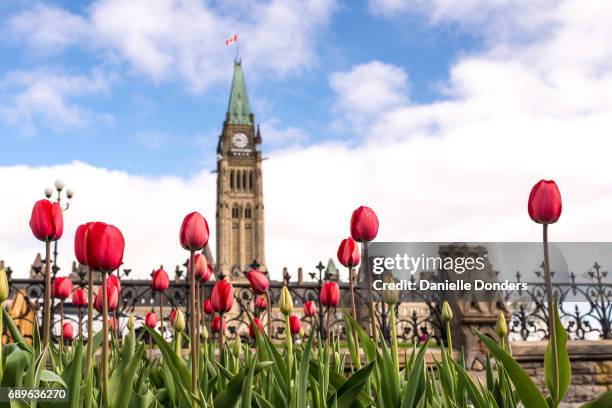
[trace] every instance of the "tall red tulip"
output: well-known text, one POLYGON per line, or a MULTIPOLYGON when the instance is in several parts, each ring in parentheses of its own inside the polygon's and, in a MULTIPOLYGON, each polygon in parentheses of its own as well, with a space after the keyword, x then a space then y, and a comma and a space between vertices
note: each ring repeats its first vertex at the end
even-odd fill
POLYGON ((528 209, 529 215, 534 222, 542 224, 551 224, 557 222, 560 217, 562 210, 562 203, 560 191, 556 183, 551 180, 541 180, 534 185, 531 191, 528 202, 528 209))
POLYGON ((256 297, 255 302, 255 307, 258 309, 265 309, 267 306, 266 296, 260 295, 256 297))
POLYGON ((160 268, 156 270, 153 274, 152 281, 152 289, 155 291, 162 292, 168 289, 170 283, 169 278, 167 273, 164 269, 160 267, 160 268))
POLYGON ((145 324, 150 328, 154 329, 157 324, 158 320, 157 316, 155 312, 151 311, 152 312, 147 313, 145 320, 145 324))
POLYGON ((290 330, 292 334, 298 334, 300 331, 301 327, 301 323, 300 319, 297 315, 293 314, 289 317, 290 323, 290 330))
POLYGON ((36 202, 33 208, 30 220, 30 227, 34 235, 38 240, 46 242, 59 240, 63 233, 63 215, 61 207, 58 203, 53 203, 47 199, 43 199, 36 202))
POLYGON ((79 307, 79 308, 87 305, 88 301, 88 299, 86 291, 82 288, 77 288, 73 294, 72 299, 72 304, 75 306, 79 307))
POLYGON ((315 302, 311 300, 304 302, 303 312, 304 310, 304 315, 307 317, 315 317, 317 312, 315 302))
POLYGON ((52 288, 53 296, 59 299, 63 300, 67 299, 71 295, 73 287, 72 280, 68 277, 57 277, 53 282, 52 288))
POLYGON ((212 321, 211 326, 211 331, 214 333, 218 333, 221 331, 225 332, 225 319, 219 316, 220 315, 215 315, 212 321))
POLYGON ((365 206, 361 206, 353 212, 351 219, 350 226, 351 235, 354 240, 358 242, 371 242, 377 235, 379 227, 379 222, 376 213, 370 208, 365 206))
POLYGON ((262 333, 263 335, 263 326, 259 318, 255 317, 254 316, 253 320, 249 326, 249 333, 250 337, 254 339, 256 338, 256 334, 255 330, 257 329, 261 335, 262 333))
POLYGON ((116 275, 110 274, 109 274, 107 278, 107 283, 110 285, 114 285, 117 290, 118 294, 121 294, 121 289, 122 291, 121 284, 119 279, 116 275))
POLYGON ((321 287, 320 300, 321 304, 327 307, 334 307, 338 306, 340 299, 339 285, 335 282, 324 282, 322 288, 321 287))
POLYGON ((214 314, 215 312, 214 310, 210 299, 206 299, 203 303, 203 307, 205 314, 210 315, 214 314))
POLYGON ((85 240, 87 231, 92 223, 93 222, 89 222, 81 225, 76 229, 74 243, 74 248, 75 256, 78 262, 83 265, 87 265, 86 249, 86 245, 85 240))
POLYGON ((225 313, 230 311, 233 305, 234 298, 233 293, 233 285, 225 279, 221 279, 216 282, 212 290, 210 299, 213 309, 218 313, 225 313))
POLYGON ((202 249, 207 245, 209 238, 209 228, 206 220, 199 212, 192 212, 185 217, 182 224, 180 232, 180 240, 181 244, 184 249, 194 251, 202 249))
MULTIPOLYGON (((108 308, 110 310, 115 310, 118 306, 118 292, 115 286, 107 284, 108 308)), ((98 287, 98 292, 94 299, 94 305, 95 309, 99 312, 103 312, 103 294, 102 292, 103 290, 102 285, 98 287)))
POLYGON ((101 222, 93 222, 87 230, 85 239, 86 247, 85 251, 87 264, 91 269, 107 272, 111 272, 119 268, 122 262, 125 244, 124 238, 120 230, 114 226, 101 222))
POLYGON ((200 253, 194 255, 195 256, 194 271, 196 279, 202 282, 207 282, 211 277, 213 272, 212 267, 207 261, 205 256, 200 253))
POLYGON ((252 269, 246 273, 246 277, 250 283, 251 287, 255 293, 260 294, 267 292, 269 288, 270 284, 265 274, 257 269, 252 269))
POLYGON ((348 268, 352 268, 360 264, 360 252, 358 246, 353 238, 349 237, 342 240, 337 253, 338 259, 340 263, 344 266, 348 268))
POLYGON ((73 327, 71 323, 67 322, 63 324, 63 338, 65 339, 72 340, 73 338, 73 327))

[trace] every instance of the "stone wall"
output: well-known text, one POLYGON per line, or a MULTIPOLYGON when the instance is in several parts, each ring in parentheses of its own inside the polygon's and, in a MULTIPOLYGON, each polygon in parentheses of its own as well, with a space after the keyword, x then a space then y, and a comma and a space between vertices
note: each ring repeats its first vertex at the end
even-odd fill
MULTIPOLYGON (((564 400, 568 403, 576 403, 588 401, 605 392, 612 389, 612 340, 600 340, 596 341, 568 341, 568 348, 572 369, 572 379, 570 388, 564 400)), ((547 342, 513 342, 511 346, 514 357, 524 368, 542 390, 546 389, 544 378, 544 365, 543 358, 547 342)))

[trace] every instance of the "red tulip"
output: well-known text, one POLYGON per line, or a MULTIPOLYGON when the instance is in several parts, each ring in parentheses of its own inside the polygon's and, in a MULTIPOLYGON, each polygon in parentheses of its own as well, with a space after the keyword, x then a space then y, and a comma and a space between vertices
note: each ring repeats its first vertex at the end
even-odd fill
POLYGON ((267 278, 264 273, 256 269, 252 269, 246 273, 246 276, 251 285, 254 292, 260 294, 266 292, 269 288, 270 284, 267 278))
POLYGON ((301 323, 300 319, 297 315, 293 314, 289 317, 290 329, 291 333, 294 334, 298 334, 300 331, 301 327, 301 323))
POLYGON ((84 224, 80 225, 76 230, 74 244, 74 248, 75 256, 78 262, 83 265, 87 265, 86 252, 86 245, 85 243, 86 233, 92 223, 91 222, 84 224))
POLYGON ((197 212, 192 212, 185 217, 182 224, 180 232, 180 241, 183 248, 187 250, 199 250, 203 248, 207 245, 209 238, 209 227, 204 217, 197 212))
POLYGON ((72 303, 74 306, 81 307, 86 306, 88 303, 88 299, 86 291, 82 288, 77 288, 72 297, 72 303))
POLYGON ((117 293, 120 294, 121 294, 121 284, 119 279, 116 275, 110 274, 107 278, 107 282, 109 285, 113 285, 117 289, 117 293))
POLYGON ((347 268, 351 268, 357 266, 360 262, 360 253, 359 248, 355 241, 350 237, 342 240, 337 253, 338 259, 341 264, 347 268))
POLYGON ((164 269, 160 267, 160 268, 153 273, 152 283, 152 287, 153 291, 163 292, 168 289, 170 283, 168 275, 164 269))
POLYGON ((529 196, 528 207, 528 211, 531 218, 534 222, 542 224, 551 224, 557 222, 560 217, 562 210, 562 204, 561 195, 557 185, 553 180, 541 180, 536 184, 534 185, 529 196))
POLYGON ((336 282, 324 282, 321 290, 320 297, 320 301, 322 305, 329 307, 335 307, 339 304, 340 296, 339 287, 336 282))
POLYGON ((216 312, 221 313, 229 312, 232 308, 234 299, 233 294, 233 285, 225 279, 221 279, 215 283, 214 287, 213 287, 210 299, 211 299, 211 304, 213 308, 216 312))
POLYGON ((36 202, 33 208, 30 221, 30 227, 35 237, 42 241, 55 241, 61 238, 63 231, 63 215, 61 207, 58 203, 53 203, 47 199, 43 199, 36 202))
POLYGON ((73 332, 73 327, 71 323, 67 322, 63 324, 63 338, 68 340, 72 340, 73 338, 74 333, 73 332))
POLYGON ((350 226, 351 235, 354 240, 358 242, 368 242, 373 240, 377 236, 379 225, 378 219, 375 213, 371 208, 365 206, 361 206, 353 212, 351 219, 350 226))
POLYGON ((261 334, 263 334, 263 326, 259 318, 255 317, 249 327, 249 333, 250 337, 255 339, 256 337, 255 326, 260 333, 261 334))
POLYGON ((203 304, 203 307, 205 314, 210 315, 214 314, 215 311, 214 310, 210 299, 206 299, 203 304))
POLYGON ((200 253, 195 254, 195 266, 194 270, 196 279, 202 282, 207 282, 211 277, 213 272, 212 267, 207 261, 204 255, 200 253))
POLYGON ((317 311, 315 303, 311 300, 304 302, 303 312, 304 310, 304 315, 307 317, 311 317, 316 316, 317 311))
POLYGON ((220 317, 219 315, 215 315, 211 324, 211 329, 213 333, 217 333, 220 332, 222 325, 222 330, 224 333, 226 326, 225 319, 220 317))
MULTIPOLYGON (((108 310, 115 310, 118 306, 118 292, 115 286, 107 282, 108 310)), ((98 312, 103 312, 103 307, 102 298, 103 300, 102 291, 102 286, 98 286, 98 292, 94 299, 94 306, 98 312)))
POLYGON ((155 312, 148 312, 145 319, 145 324, 150 328, 155 328, 158 322, 158 320, 157 316, 155 312))
POLYGON ((267 301, 264 295, 258 295, 255 301, 255 307, 259 309, 265 309, 267 306, 267 301))
POLYGON ((124 238, 120 230, 114 226, 101 222, 95 222, 90 225, 86 232, 85 240, 87 265, 94 270, 109 272, 118 269, 122 262, 125 244, 124 238))
POLYGON ((53 296, 60 299, 67 299, 71 295, 73 287, 71 279, 68 277, 58 277, 53 281, 52 288, 53 296))

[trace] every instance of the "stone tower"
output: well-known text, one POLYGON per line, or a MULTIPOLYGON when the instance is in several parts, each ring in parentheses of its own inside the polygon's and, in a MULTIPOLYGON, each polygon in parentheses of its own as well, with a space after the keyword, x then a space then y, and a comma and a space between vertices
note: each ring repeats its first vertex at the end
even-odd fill
POLYGON ((227 276, 234 280, 243 278, 243 273, 254 261, 265 266, 264 215, 262 174, 261 136, 259 128, 255 126, 254 116, 250 108, 241 60, 237 58, 234 63, 233 76, 227 113, 218 143, 216 228, 216 272, 227 276))

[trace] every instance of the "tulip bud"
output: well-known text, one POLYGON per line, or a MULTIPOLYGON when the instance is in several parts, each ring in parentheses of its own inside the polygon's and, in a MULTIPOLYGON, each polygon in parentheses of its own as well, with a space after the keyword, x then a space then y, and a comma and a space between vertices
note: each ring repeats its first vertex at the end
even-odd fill
POLYGON ((129 318, 127 324, 128 329, 131 330, 134 328, 134 314, 132 313, 130 313, 129 318))
POLYGON ((187 250, 199 250, 203 248, 207 245, 209 238, 209 227, 204 217, 197 212, 192 212, 185 217, 182 224, 180 232, 180 242, 183 248, 187 250))
POLYGON ((75 256, 78 262, 83 265, 87 265, 86 250, 86 244, 85 240, 86 238, 86 234, 92 222, 81 225, 76 229, 74 243, 74 248, 75 256))
POLYGON ((317 312, 315 303, 311 300, 307 300, 304 304, 303 310, 306 317, 315 317, 317 312))
POLYGON ((214 310, 210 299, 206 299, 203 304, 203 309, 205 313, 205 314, 210 315, 214 314, 215 311, 214 310))
POLYGON ((382 291, 382 297, 384 302, 389 305, 398 303, 399 296, 398 292, 395 288, 395 280, 392 275, 386 274, 383 278, 383 283, 384 283, 382 291))
POLYGON ((225 332, 226 325, 225 323, 225 319, 220 317, 219 315, 215 315, 211 323, 211 329, 213 333, 224 332, 225 332))
POLYGON ((562 202, 560 192, 555 182, 551 180, 540 180, 532 189, 529 197, 528 206, 528 211, 531 218, 534 222, 542 224, 551 224, 557 222, 560 217, 562 209, 562 202))
POLYGON ((442 308, 442 319, 443 321, 448 323, 449 322, 453 319, 453 313, 451 308, 448 302, 444 301, 442 308))
POLYGON ((234 342, 232 343, 231 348, 233 354, 235 358, 239 358, 241 353, 241 350, 242 346, 240 336, 236 336, 236 338, 234 342))
POLYGON ((210 298, 212 307, 217 313, 225 313, 230 311, 233 305, 234 300, 234 296, 233 285, 225 279, 220 279, 222 280, 217 281, 213 287, 210 298))
POLYGON ((68 323, 64 323, 63 328, 63 335, 64 339, 71 340, 73 339, 73 328, 71 323, 67 322, 68 323))
POLYGON ((153 291, 162 292, 168 289, 170 283, 168 275, 166 271, 161 267, 153 273, 152 280, 152 287, 153 291))
POLYGON ((255 301, 255 307, 258 309, 265 309, 267 306, 267 301, 265 296, 261 295, 258 295, 255 301))
POLYGON ((67 299, 71 294, 73 286, 70 277, 58 277, 54 279, 52 286, 52 290, 53 296, 59 299, 67 299))
POLYGON ((299 335, 300 337, 304 337, 305 336, 305 332, 303 327, 301 327, 299 331, 299 335))
POLYGON ((361 206, 353 212, 351 219, 350 226, 351 235, 354 240, 358 242, 368 242, 373 240, 377 235, 379 227, 379 222, 375 212, 370 208, 365 206, 361 206))
POLYGON ((8 299, 9 293, 9 286, 5 268, 4 263, 0 261, 0 305, 5 301, 8 299))
POLYGON ((75 306, 79 307, 79 308, 87 305, 88 304, 88 300, 87 293, 83 288, 77 288, 72 297, 72 304, 75 306))
POLYGON ((158 322, 158 320, 157 316, 155 312, 148 312, 145 318, 145 323, 148 327, 154 329, 158 322))
POLYGON ((255 293, 260 294, 266 292, 269 288, 270 284, 267 278, 264 273, 256 269, 252 269, 246 273, 246 278, 250 283, 252 288, 255 293))
POLYGON ((335 282, 324 282, 320 294, 320 301, 322 305, 329 307, 335 307, 339 305, 340 299, 339 285, 335 282))
POLYGON ((179 309, 175 309, 176 311, 174 318, 172 322, 175 331, 179 332, 183 332, 185 328, 186 323, 184 314, 180 308, 179 309))
POLYGON ((282 313, 286 316, 290 315, 293 311, 293 301, 289 290, 286 285, 281 288, 279 303, 279 308, 282 313))
POLYGON ((120 294, 121 294, 121 289, 122 291, 121 284, 119 279, 116 275, 110 274, 109 275, 107 278, 107 282, 109 285, 113 285, 117 289, 117 293, 120 294))
POLYGON ((209 333, 207 328, 205 324, 202 328, 201 333, 202 338, 206 341, 209 337, 209 333))
POLYGON ((207 261, 204 255, 200 253, 195 254, 194 267, 193 269, 195 274, 196 279, 202 282, 207 282, 211 277, 213 272, 211 265, 207 261))
POLYGON ((340 355, 336 350, 334 353, 334 366, 337 367, 340 365, 340 355))
POLYGON ((44 199, 36 202, 33 208, 30 221, 30 227, 35 237, 41 241, 55 241, 61 238, 63 234, 63 213, 59 203, 53 203, 48 200, 44 199))
POLYGON ((94 270, 107 272, 111 272, 117 269, 122 264, 125 244, 124 238, 120 230, 114 226, 101 222, 93 222, 86 231, 85 242, 85 254, 88 266, 94 270))
POLYGON ((301 328, 301 323, 300 318, 296 315, 292 314, 289 318, 290 328, 291 334, 297 334, 300 332, 301 328))
POLYGON ((498 316, 497 322, 496 325, 496 332, 501 339, 503 339, 507 336, 508 332, 508 327, 505 316, 503 312, 500 312, 498 316))
POLYGON ((360 262, 360 253, 359 248, 354 239, 350 237, 342 240, 337 252, 337 256, 340 263, 347 268, 351 268, 357 266, 360 262))
POLYGON ((261 333, 259 334, 263 334, 263 326, 259 318, 255 317, 252 322, 249 326, 249 333, 250 337, 254 339, 256 338, 256 334, 255 329, 256 329, 261 333))

